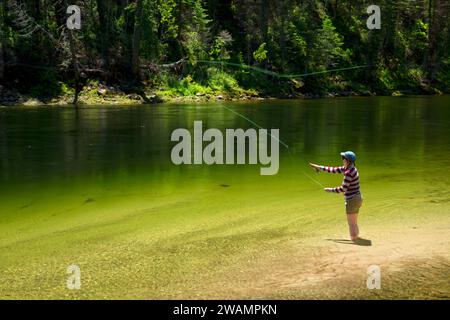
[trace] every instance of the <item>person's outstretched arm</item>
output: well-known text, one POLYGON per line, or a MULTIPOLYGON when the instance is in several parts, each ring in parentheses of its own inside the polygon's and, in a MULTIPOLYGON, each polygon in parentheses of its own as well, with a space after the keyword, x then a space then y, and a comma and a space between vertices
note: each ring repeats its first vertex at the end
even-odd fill
POLYGON ((322 171, 330 173, 342 173, 345 171, 345 167, 344 166, 338 167, 331 167, 319 165, 311 163, 308 164, 317 171, 322 171))
POLYGON ((327 192, 341 193, 344 193, 353 185, 359 181, 359 178, 357 174, 356 169, 353 168, 348 170, 344 170, 344 178, 341 186, 333 188, 325 188, 323 189, 327 192))
POLYGON ((348 188, 348 183, 344 182, 343 183, 341 186, 332 188, 325 188, 323 189, 327 192, 336 193, 345 193, 348 188))

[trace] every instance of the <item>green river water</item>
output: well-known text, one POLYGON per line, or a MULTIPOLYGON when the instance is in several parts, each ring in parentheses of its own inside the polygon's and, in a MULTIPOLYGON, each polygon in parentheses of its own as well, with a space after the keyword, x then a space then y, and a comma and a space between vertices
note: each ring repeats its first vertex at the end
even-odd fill
POLYGON ((428 215, 446 224, 450 215, 450 96, 418 97, 394 97, 346 98, 292 101, 279 100, 247 103, 224 103, 142 106, 88 106, 77 109, 69 107, 0 107, 0 279, 0 298, 148 298, 221 296, 211 279, 231 280, 225 274, 290 241, 302 241, 311 248, 313 239, 347 236, 342 195, 324 193, 321 186, 340 186, 341 175, 315 174, 306 162, 341 166, 340 151, 353 150, 358 154, 357 166, 360 174, 364 205, 361 210, 362 228, 371 237, 371 226, 387 227, 392 219, 399 225, 420 222, 428 215), (194 120, 202 120, 204 129, 253 128, 253 124, 235 113, 246 117, 264 128, 279 128, 281 141, 289 147, 280 145, 280 167, 277 176, 263 176, 259 174, 260 165, 173 165, 170 158, 172 131, 178 128, 192 129, 194 120), (66 267, 72 264, 80 265, 83 274, 82 290, 76 292, 65 289, 66 267))

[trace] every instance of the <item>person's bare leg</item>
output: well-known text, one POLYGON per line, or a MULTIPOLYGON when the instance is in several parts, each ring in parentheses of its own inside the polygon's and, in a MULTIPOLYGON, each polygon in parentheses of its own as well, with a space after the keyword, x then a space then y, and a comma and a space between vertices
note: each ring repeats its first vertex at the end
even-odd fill
POLYGON ((350 213, 352 214, 347 214, 347 218, 349 227, 349 229, 351 240, 357 240, 359 237, 359 229, 357 223, 358 214, 356 213, 350 213))

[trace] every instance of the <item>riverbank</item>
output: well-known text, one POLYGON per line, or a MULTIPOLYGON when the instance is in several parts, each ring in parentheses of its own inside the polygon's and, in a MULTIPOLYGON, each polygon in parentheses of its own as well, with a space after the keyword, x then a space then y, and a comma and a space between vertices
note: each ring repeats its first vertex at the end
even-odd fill
MULTIPOLYGON (((78 103, 80 105, 133 105, 182 102, 193 102, 255 100, 267 99, 271 97, 262 97, 259 93, 252 91, 226 92, 214 92, 208 93, 200 92, 190 95, 177 95, 168 93, 162 90, 143 92, 145 91, 131 90, 133 93, 127 92, 115 86, 99 85, 95 86, 89 86, 80 92, 78 103)), ((21 106, 54 105, 73 105, 73 93, 62 94, 58 96, 49 98, 39 98, 20 93, 16 90, 0 89, 0 106, 10 106, 14 105, 21 106)))
MULTIPOLYGON (((307 93, 293 92, 286 94, 269 94, 252 89, 243 89, 239 87, 233 90, 228 91, 206 90, 200 87, 191 91, 186 94, 181 94, 167 88, 163 88, 155 90, 144 90, 136 88, 123 89, 117 86, 96 83, 86 86, 80 93, 78 103, 80 105, 133 105, 167 103, 211 102, 232 101, 251 101, 277 99, 313 99, 339 97, 362 96, 392 96, 415 95, 434 95, 449 94, 450 92, 443 92, 435 88, 428 87, 418 91, 404 90, 381 91, 376 92, 365 89, 331 91, 324 93, 307 93)), ((74 92, 66 87, 63 93, 54 97, 41 98, 21 93, 14 89, 10 89, 0 86, 0 106, 73 105, 73 98, 74 92)))

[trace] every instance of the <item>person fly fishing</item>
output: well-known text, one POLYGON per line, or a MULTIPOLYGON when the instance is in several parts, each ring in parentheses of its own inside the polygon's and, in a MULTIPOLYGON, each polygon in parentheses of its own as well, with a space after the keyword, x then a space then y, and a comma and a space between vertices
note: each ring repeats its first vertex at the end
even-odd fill
POLYGON ((354 152, 350 151, 340 153, 343 161, 343 166, 339 167, 330 167, 309 163, 310 166, 318 172, 322 171, 330 173, 341 173, 345 175, 341 186, 333 188, 324 188, 324 191, 334 193, 344 193, 345 203, 347 218, 351 240, 354 241, 362 240, 359 236, 359 230, 357 222, 359 210, 362 204, 363 199, 360 190, 358 171, 355 166, 356 156, 354 152))

